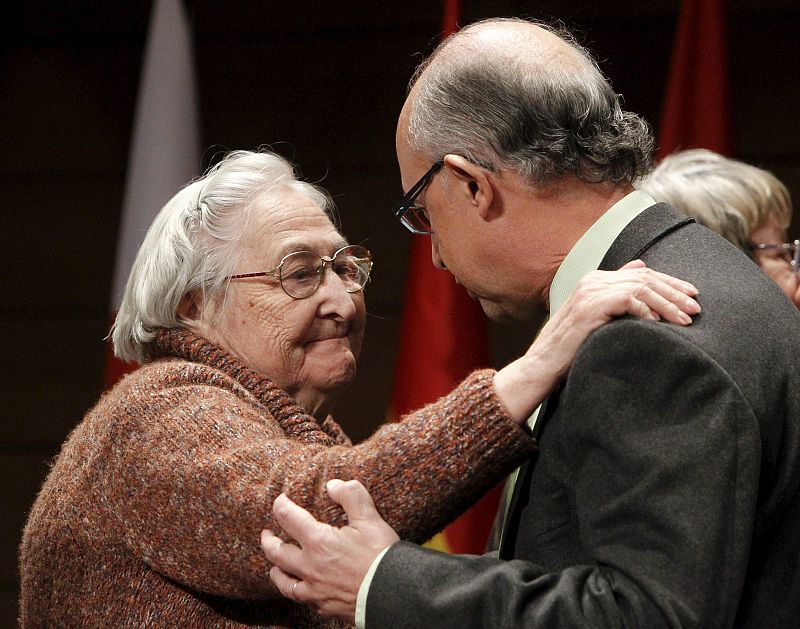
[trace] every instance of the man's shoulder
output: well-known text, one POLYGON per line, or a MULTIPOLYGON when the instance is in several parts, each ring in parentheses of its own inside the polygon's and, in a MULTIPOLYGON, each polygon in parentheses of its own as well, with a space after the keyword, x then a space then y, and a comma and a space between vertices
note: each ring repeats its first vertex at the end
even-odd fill
POLYGON ((800 334, 800 314, 778 287, 746 254, 718 234, 700 224, 686 224, 655 241, 640 256, 651 268, 693 283, 699 290, 698 300, 703 310, 687 330, 699 339, 706 333, 735 335, 734 344, 747 345, 747 339, 758 338, 776 341, 786 334, 800 334))
MULTIPOLYGON (((794 308, 778 309, 778 321, 770 321, 778 300, 788 301, 781 295, 776 297, 769 293, 765 301, 737 302, 728 305, 724 298, 700 300, 704 309, 689 326, 649 321, 628 317, 610 322, 596 331, 584 344, 576 357, 567 382, 575 392, 585 391, 595 395, 604 382, 625 381, 630 395, 639 395, 641 388, 657 389, 663 392, 665 404, 671 404, 671 396, 683 396, 693 391, 730 395, 754 410, 760 422, 772 423, 788 413, 796 415, 796 411, 785 408, 788 403, 781 389, 796 390, 800 385, 800 373, 794 344, 786 340, 800 338, 800 316, 794 308)), ((615 388, 609 385, 603 390, 606 396, 615 388)))
MULTIPOLYGON (((584 361, 607 363, 613 360, 627 361, 634 363, 648 361, 651 355, 665 357, 674 352, 685 355, 696 353, 700 358, 707 354, 707 344, 703 341, 702 334, 698 334, 699 326, 694 323, 689 326, 682 326, 661 321, 644 320, 633 316, 626 316, 609 322, 594 332, 580 349, 574 361, 579 367, 584 361)), ((665 362, 662 368, 670 368, 672 364, 665 362)))

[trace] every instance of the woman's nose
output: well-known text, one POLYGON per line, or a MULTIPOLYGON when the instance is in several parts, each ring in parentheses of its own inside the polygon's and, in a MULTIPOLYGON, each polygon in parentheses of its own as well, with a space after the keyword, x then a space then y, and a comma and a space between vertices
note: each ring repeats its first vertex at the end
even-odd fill
POLYGON ((346 320, 352 319, 356 313, 356 308, 353 297, 354 293, 349 293, 343 280, 335 273, 330 265, 326 264, 322 274, 320 285, 317 290, 320 300, 320 313, 322 316, 337 315, 346 320))

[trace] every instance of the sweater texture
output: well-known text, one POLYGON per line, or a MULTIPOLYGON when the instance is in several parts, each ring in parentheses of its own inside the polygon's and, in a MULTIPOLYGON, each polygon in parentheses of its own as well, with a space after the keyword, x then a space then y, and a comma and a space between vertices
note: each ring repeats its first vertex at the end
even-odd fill
POLYGON ((20 548, 20 623, 22 627, 340 627, 341 623, 319 617, 314 611, 281 597, 268 578, 269 566, 259 546, 260 531, 266 527, 289 539, 272 518, 272 502, 282 491, 321 520, 339 526, 346 524, 344 511, 327 497, 324 483, 331 478, 358 479, 368 488, 381 514, 402 538, 421 543, 442 528, 536 450, 534 440, 510 417, 493 390, 491 370, 476 371, 447 396, 396 423, 383 426, 371 438, 354 447, 332 417, 317 423, 282 389, 215 346, 185 330, 161 330, 153 345, 153 359, 108 391, 68 437, 29 513, 20 548))

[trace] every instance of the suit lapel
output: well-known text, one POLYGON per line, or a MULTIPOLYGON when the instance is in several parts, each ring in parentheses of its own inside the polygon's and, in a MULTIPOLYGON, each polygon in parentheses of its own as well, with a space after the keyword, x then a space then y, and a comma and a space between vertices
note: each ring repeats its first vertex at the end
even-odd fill
MULTIPOLYGON (((513 490, 506 517, 505 528, 502 535, 499 553, 499 558, 513 558, 513 550, 519 525, 519 519, 516 514, 524 507, 528 500, 531 475, 538 455, 534 454, 531 458, 525 461, 520 468, 513 490)), ((557 408, 559 395, 563 385, 559 385, 543 402, 532 435, 539 441, 545 429, 547 422, 557 408)))

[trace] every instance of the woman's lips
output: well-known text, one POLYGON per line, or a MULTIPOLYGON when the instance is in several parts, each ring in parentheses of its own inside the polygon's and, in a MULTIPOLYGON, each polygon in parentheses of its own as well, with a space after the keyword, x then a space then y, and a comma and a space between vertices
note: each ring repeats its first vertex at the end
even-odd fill
POLYGON ((318 332, 312 335, 310 339, 305 342, 306 346, 328 342, 347 342, 349 345, 349 339, 348 334, 349 330, 349 326, 335 326, 337 327, 318 331, 318 332))

